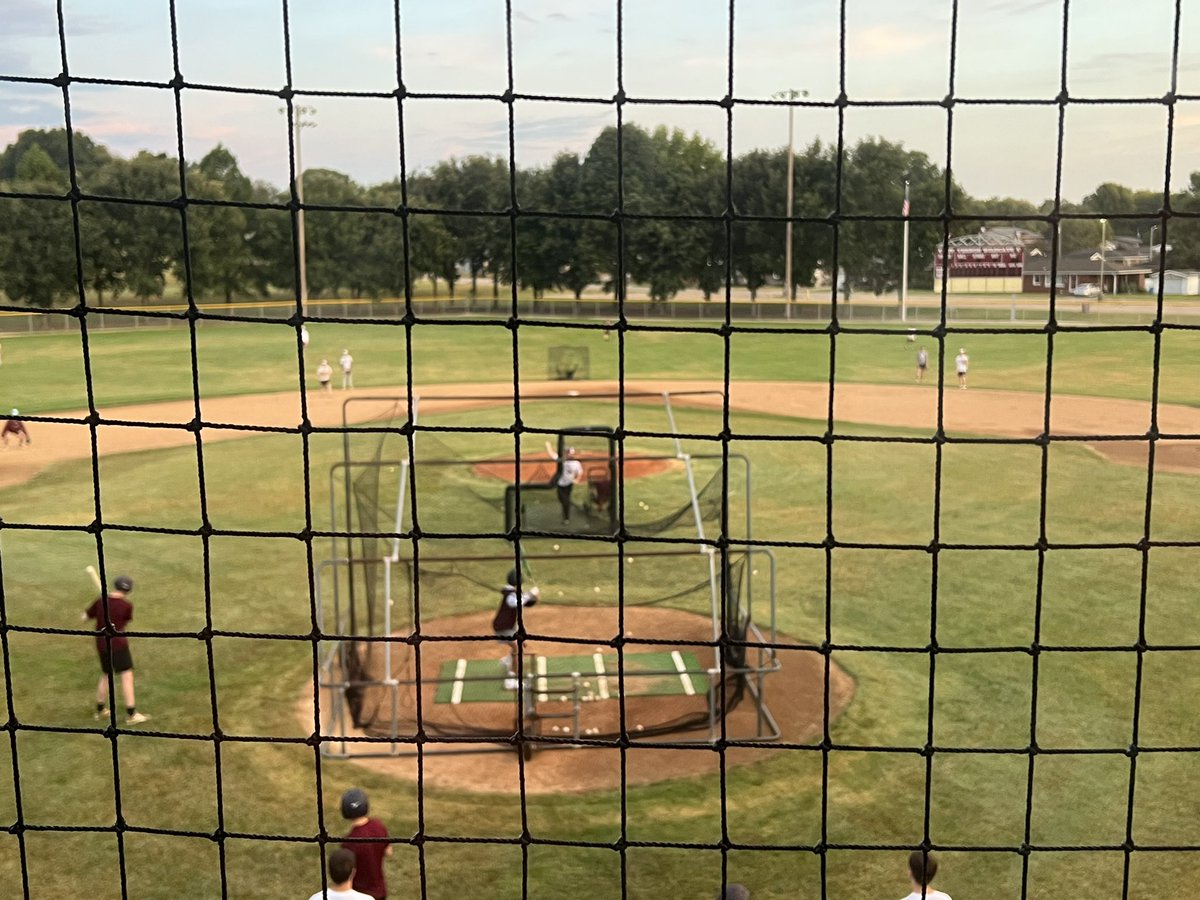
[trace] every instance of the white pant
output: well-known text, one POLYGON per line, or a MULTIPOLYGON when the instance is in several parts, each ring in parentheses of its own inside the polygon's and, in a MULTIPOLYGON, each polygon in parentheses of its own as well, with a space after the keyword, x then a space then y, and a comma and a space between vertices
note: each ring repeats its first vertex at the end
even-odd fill
POLYGON ((344 371, 342 375, 342 385, 343 389, 348 389, 353 387, 352 373, 348 371, 344 371))

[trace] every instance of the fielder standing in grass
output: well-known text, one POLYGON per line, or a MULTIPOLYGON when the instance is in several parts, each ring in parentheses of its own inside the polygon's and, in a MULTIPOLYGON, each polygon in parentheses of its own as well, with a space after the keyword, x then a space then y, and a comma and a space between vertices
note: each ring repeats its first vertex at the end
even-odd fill
POLYGON ((126 710, 126 724, 134 725, 147 721, 149 717, 136 709, 133 663, 128 640, 123 633, 133 616, 133 606, 126 597, 133 589, 132 579, 123 575, 113 580, 114 588, 104 597, 97 598, 82 615, 82 620, 95 619, 97 626, 96 644, 102 673, 97 685, 95 719, 108 719, 109 684, 107 679, 110 673, 118 677, 126 710), (110 625, 115 634, 110 635, 104 632, 110 625))
POLYGON ((388 836, 387 829, 380 820, 369 816, 369 802, 366 793, 358 788, 351 788, 344 793, 341 800, 341 813, 351 827, 342 848, 351 852, 356 860, 355 872, 352 879, 353 889, 376 900, 386 900, 387 892, 383 868, 384 858, 392 854, 391 844, 383 842, 388 836))
POLYGON ((493 621, 493 627, 496 639, 507 645, 508 653, 499 661, 508 674, 504 685, 506 690, 516 690, 519 685, 514 666, 514 662, 518 649, 515 637, 518 630, 519 620, 518 608, 534 606, 540 597, 540 589, 534 585, 524 592, 517 587, 519 572, 515 568, 509 571, 506 584, 501 590, 501 600, 493 621))
POLYGON ((317 378, 322 392, 328 392, 332 391, 331 382, 333 371, 326 358, 322 359, 317 369, 317 378))
POLYGON ((964 348, 960 348, 955 360, 956 371, 960 389, 967 389, 967 376, 969 365, 969 358, 964 348))
POLYGON ((348 349, 343 349, 342 353, 339 359, 339 363, 342 373, 342 387, 344 390, 353 388, 353 379, 352 374, 353 358, 348 349))
POLYGON ((922 382, 924 378, 928 365, 928 353, 923 345, 917 350, 916 361, 916 378, 917 382, 922 382))

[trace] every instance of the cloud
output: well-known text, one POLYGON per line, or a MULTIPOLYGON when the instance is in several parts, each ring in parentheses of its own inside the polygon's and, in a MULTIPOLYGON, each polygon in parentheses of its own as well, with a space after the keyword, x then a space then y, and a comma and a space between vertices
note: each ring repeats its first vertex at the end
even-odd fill
POLYGON ((876 59, 894 57, 919 51, 936 44, 945 44, 945 35, 927 30, 910 30, 888 25, 874 25, 859 29, 848 29, 847 38, 847 55, 858 60, 866 58, 876 59))
MULTIPOLYGON (((57 15, 54 3, 49 0, 4 0, 3 24, 6 37, 56 37, 58 32, 57 15)), ((68 36, 99 34, 111 29, 110 19, 104 16, 88 13, 63 13, 68 36)))

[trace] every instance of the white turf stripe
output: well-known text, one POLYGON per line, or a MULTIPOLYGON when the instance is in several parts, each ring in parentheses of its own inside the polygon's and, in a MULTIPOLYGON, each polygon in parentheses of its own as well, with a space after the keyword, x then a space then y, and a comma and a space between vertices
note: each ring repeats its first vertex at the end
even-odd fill
POLYGON ((609 699, 610 697, 607 678, 603 656, 599 653, 594 653, 593 657, 595 672, 599 676, 597 680, 598 686, 598 694, 601 699, 609 699))
POLYGON ((547 671, 547 658, 539 655, 536 659, 538 701, 543 702, 548 702, 548 686, 546 677, 547 671))
POLYGON ((684 694, 690 696, 695 694, 695 688, 688 672, 684 659, 679 651, 672 651, 671 656, 678 671, 684 694))
POLYGON ((467 668, 467 660, 460 657, 457 661, 455 671, 455 681, 453 685, 450 702, 455 705, 460 704, 462 697, 464 686, 463 677, 465 676, 467 668))

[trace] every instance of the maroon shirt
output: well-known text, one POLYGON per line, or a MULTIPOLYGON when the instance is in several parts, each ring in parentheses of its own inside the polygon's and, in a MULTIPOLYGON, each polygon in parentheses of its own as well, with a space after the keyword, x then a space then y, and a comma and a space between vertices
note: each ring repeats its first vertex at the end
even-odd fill
MULTIPOLYGON (((108 620, 118 632, 123 632, 133 615, 133 605, 123 597, 110 594, 108 598, 108 620)), ((97 650, 102 653, 107 652, 109 640, 113 650, 122 650, 129 647, 128 638, 120 634, 109 639, 105 634, 98 634, 96 640, 97 650)), ((86 617, 96 620, 98 629, 104 628, 107 623, 104 619, 105 612, 102 598, 98 598, 86 611, 86 617)))
POLYGON ((11 434, 18 435, 29 435, 23 423, 24 422, 9 419, 5 424, 2 431, 0 431, 0 435, 7 435, 11 434))
MULTIPOLYGON (((384 898, 387 893, 383 870, 383 860, 390 845, 383 842, 360 843, 356 842, 344 843, 340 846, 353 852, 357 861, 357 867, 352 886, 356 890, 376 898, 384 898)), ((370 818, 366 823, 352 828, 347 837, 352 838, 386 838, 388 833, 384 825, 378 819, 370 818)))

